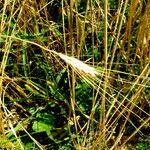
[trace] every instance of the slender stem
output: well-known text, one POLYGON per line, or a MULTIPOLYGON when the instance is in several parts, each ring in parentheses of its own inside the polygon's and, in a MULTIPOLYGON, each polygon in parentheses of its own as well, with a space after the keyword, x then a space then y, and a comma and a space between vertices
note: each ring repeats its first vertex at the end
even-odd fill
POLYGON ((23 42, 22 52, 23 56, 22 54, 22 60, 23 64, 24 72, 25 77, 28 77, 28 73, 27 64, 27 51, 26 46, 27 48, 27 43, 25 42, 23 42))
POLYGON ((126 0, 124 6, 121 19, 118 29, 118 33, 116 39, 113 49, 113 54, 112 55, 110 64, 109 69, 110 70, 109 73, 109 75, 112 67, 112 64, 114 60, 115 55, 118 43, 118 42, 120 35, 120 34, 122 27, 124 16, 127 6, 128 2, 128 0, 126 0))
POLYGON ((105 27, 104 36, 104 56, 105 66, 104 81, 103 90, 102 97, 101 108, 100 121, 101 135, 102 133, 103 142, 105 142, 105 134, 106 130, 105 123, 106 119, 105 121, 105 106, 106 94, 108 77, 107 73, 108 75, 107 70, 107 58, 108 60, 107 55, 108 57, 107 53, 108 49, 107 51, 107 24, 108 20, 107 16, 108 8, 107 9, 108 5, 108 0, 105 0, 104 8, 105 18, 104 23, 105 27))

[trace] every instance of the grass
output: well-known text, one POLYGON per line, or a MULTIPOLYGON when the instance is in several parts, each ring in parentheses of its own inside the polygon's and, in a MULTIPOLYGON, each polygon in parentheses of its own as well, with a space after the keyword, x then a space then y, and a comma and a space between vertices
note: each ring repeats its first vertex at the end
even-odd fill
POLYGON ((0 9, 0 75, 0 145, 1 149, 66 149, 74 149, 85 150, 83 149, 100 150, 106 149, 113 150, 127 149, 134 148, 141 149, 148 147, 150 143, 148 134, 150 118, 149 111, 150 105, 149 101, 150 75, 149 63, 150 57, 149 47, 150 35, 150 1, 129 1, 127 0, 118 2, 110 0, 102 2, 97 0, 79 1, 47 1, 43 0, 37 1, 30 1, 26 0, 20 1, 13 0, 9 2, 5 0, 1 2, 0 9))

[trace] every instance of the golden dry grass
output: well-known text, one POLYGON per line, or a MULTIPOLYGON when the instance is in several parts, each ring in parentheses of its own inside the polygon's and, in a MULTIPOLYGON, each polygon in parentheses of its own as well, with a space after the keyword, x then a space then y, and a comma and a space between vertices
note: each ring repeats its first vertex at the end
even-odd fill
MULTIPOLYGON (((89 149, 94 150, 109 149, 111 150, 126 149, 127 143, 133 139, 137 134, 143 137, 142 128, 149 128, 150 116, 149 111, 145 108, 150 108, 149 103, 150 71, 149 67, 150 57, 149 45, 150 39, 150 1, 121 1, 115 4, 116 8, 111 10, 111 1, 100 2, 96 0, 95 3, 91 0, 84 2, 82 10, 77 6, 82 4, 78 1, 71 1, 62 0, 58 13, 62 18, 62 22, 58 23, 53 20, 52 12, 49 12, 48 8, 54 1, 45 2, 45 0, 35 1, 24 0, 20 1, 13 0, 9 2, 5 0, 0 7, 0 35, 1 45, 0 80, 0 140, 6 141, 9 144, 0 143, 0 146, 8 149, 12 149, 17 145, 24 150, 24 146, 16 132, 21 129, 17 129, 12 122, 16 120, 16 116, 7 107, 7 103, 19 103, 14 100, 21 98, 29 98, 34 93, 46 97, 46 93, 44 89, 33 82, 28 66, 34 62, 30 53, 35 54, 38 52, 49 65, 53 59, 57 60, 51 66, 57 66, 58 70, 62 67, 67 67, 70 92, 69 110, 68 125, 68 130, 75 148, 80 150, 89 149), (91 97, 91 108, 88 114, 84 113, 78 104, 78 100, 76 94, 76 84, 81 80, 85 81, 93 90, 91 97), (19 72, 13 76, 7 69, 11 53, 16 57, 15 61, 17 65, 23 64, 23 74, 19 72), (12 131, 18 144, 14 143, 9 139, 12 131), (126 137, 127 127, 133 127, 132 132, 126 137), (95 119, 95 114, 98 109, 99 115, 95 119), (34 35, 34 39, 30 39, 30 35, 34 35), (138 119, 138 125, 133 121, 138 119), (85 120, 83 125, 82 116, 85 120), (5 125, 8 117, 7 126, 5 125), (73 125, 74 131, 71 130, 73 125), (45 36, 38 36, 42 34, 45 36), (61 27, 61 33, 59 30, 61 27)), ((25 128, 22 120, 22 124, 18 123, 17 127, 22 128, 25 132, 35 143, 41 150, 46 148, 32 137, 25 128)), ((30 118, 28 115, 26 119, 30 118)))

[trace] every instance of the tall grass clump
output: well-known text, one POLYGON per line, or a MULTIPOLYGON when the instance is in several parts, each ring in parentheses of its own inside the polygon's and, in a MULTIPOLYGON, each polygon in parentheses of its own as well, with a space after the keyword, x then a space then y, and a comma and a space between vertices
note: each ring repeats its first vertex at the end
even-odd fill
POLYGON ((71 150, 69 149, 85 150, 110 150, 150 148, 149 134, 150 116, 150 96, 149 92, 150 86, 150 70, 149 66, 150 58, 150 1, 140 0, 142 1, 134 0, 131 1, 125 0, 118 1, 110 0, 101 1, 97 0, 78 0, 74 1, 70 0, 63 0, 59 1, 55 0, 17 0, 9 1, 5 0, 0 3, 0 148, 3 149, 60 149, 71 150))

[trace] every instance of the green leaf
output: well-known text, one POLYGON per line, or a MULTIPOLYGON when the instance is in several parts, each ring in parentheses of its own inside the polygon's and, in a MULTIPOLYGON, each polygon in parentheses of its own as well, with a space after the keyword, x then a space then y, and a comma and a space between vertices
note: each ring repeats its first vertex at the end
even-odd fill
POLYGON ((56 78, 56 83, 58 84, 62 78, 64 74, 67 70, 67 68, 65 68, 61 70, 56 78))
POLYGON ((42 131, 49 132, 52 128, 53 130, 53 126, 49 124, 45 123, 41 121, 34 121, 32 128, 35 132, 44 132, 42 131))

